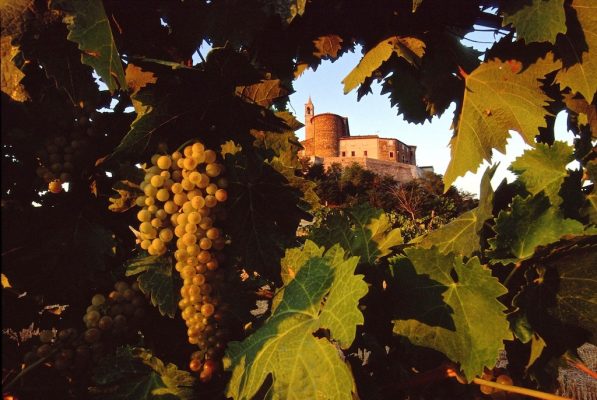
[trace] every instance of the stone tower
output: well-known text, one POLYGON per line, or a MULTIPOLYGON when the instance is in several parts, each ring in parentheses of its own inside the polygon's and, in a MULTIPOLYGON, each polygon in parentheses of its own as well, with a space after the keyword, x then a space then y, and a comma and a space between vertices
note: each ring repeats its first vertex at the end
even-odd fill
POLYGON ((305 135, 306 135, 305 139, 308 140, 313 140, 314 138, 314 129, 313 124, 311 120, 314 115, 314 106, 312 102, 310 96, 308 100, 308 101, 305 105, 305 135))

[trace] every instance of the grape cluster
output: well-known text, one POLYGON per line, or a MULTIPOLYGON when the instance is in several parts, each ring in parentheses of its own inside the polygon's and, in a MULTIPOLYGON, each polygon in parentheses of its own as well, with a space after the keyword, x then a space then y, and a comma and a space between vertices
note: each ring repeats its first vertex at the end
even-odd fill
MULTIPOLYGON (((494 381, 497 383, 507 385, 513 385, 513 382, 510 376, 506 374, 504 370, 500 369, 496 369, 490 370, 486 369, 480 378, 488 381, 494 381)), ((496 400, 503 400, 507 398, 508 394, 502 390, 498 389, 488 386, 484 385, 480 385, 479 388, 482 393, 491 397, 496 400)))
POLYGON ((38 360, 46 357, 57 370, 83 371, 90 361, 96 361, 103 356, 108 348, 116 346, 124 335, 139 326, 145 314, 146 301, 136 282, 131 286, 122 280, 115 283, 115 290, 109 293, 107 297, 102 294, 95 294, 83 318, 86 328, 81 335, 75 328, 59 330, 44 330, 40 332, 39 337, 40 344, 24 355, 24 361, 27 366, 38 360))
POLYGON ((224 275, 219 266, 225 258, 221 252, 225 245, 225 238, 221 230, 214 225, 218 219, 225 218, 225 210, 217 206, 227 200, 227 181, 221 175, 224 171, 224 166, 217 162, 217 153, 204 147, 202 143, 197 142, 185 147, 182 153, 177 151, 169 155, 156 154, 151 159, 152 165, 145 169, 146 174, 141 187, 145 194, 137 198, 137 205, 143 208, 137 214, 140 225, 140 246, 151 255, 163 255, 169 250, 174 250, 175 268, 183 279, 179 309, 186 324, 189 343, 197 345, 200 349, 191 355, 190 370, 199 373, 200 380, 209 381, 214 373, 220 368, 220 359, 227 341, 228 331, 225 318, 227 307, 222 303, 221 294, 224 275))
POLYGON ((37 151, 36 158, 38 166, 36 170, 37 176, 43 180, 48 186, 49 191, 53 193, 59 193, 62 189, 62 183, 70 182, 77 165, 87 158, 86 157, 89 151, 89 138, 96 136, 96 130, 93 125, 93 120, 96 113, 91 106, 81 104, 81 108, 76 109, 76 116, 70 129, 62 135, 58 135, 50 137, 45 141, 43 148, 37 151))

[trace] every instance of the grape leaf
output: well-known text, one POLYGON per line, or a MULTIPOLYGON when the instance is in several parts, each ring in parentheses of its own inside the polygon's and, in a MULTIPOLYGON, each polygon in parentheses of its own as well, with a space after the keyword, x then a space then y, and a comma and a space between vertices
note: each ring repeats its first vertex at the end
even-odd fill
POLYGON ((553 206, 558 206, 562 203, 562 199, 558 194, 564 180, 568 174, 565 166, 574 159, 573 155, 574 149, 569 145, 564 142, 556 141, 550 146, 539 142, 534 149, 527 150, 513 161, 509 169, 516 174, 519 175, 519 179, 523 182, 528 192, 534 195, 544 191, 553 206))
POLYGON ((143 256, 130 260, 127 264, 126 276, 131 276, 140 274, 137 279, 142 293, 151 295, 151 303, 158 308, 161 314, 173 318, 177 310, 178 294, 174 281, 172 262, 170 257, 158 256, 143 256))
POLYGON ((283 19, 281 20, 289 24, 290 24, 294 18, 298 15, 303 15, 307 1, 308 0, 266 0, 266 5, 273 8, 275 13, 279 15, 283 19))
POLYGON ((503 26, 512 25, 516 30, 517 38, 523 40, 527 43, 536 42, 546 42, 555 43, 556 37, 559 33, 566 33, 566 18, 564 10, 564 0, 532 0, 531 4, 518 2, 505 3, 509 5, 504 8, 503 26))
POLYGON ((556 81, 562 89, 569 87, 574 93, 579 92, 584 96, 587 101, 591 102, 597 90, 597 52, 594 50, 597 49, 597 4, 592 0, 573 0, 572 5, 579 23, 581 31, 566 35, 562 40, 559 49, 564 55, 565 60, 569 58, 575 61, 570 65, 565 61, 564 67, 556 74, 556 81))
POLYGON ((321 36, 314 40, 313 41, 316 51, 313 53, 316 57, 324 59, 334 59, 338 57, 338 53, 341 49, 343 40, 340 36, 331 34, 329 35, 321 36))
POLYGON ((367 204, 363 204, 341 211, 336 211, 327 216, 326 220, 322 222, 320 227, 313 228, 308 238, 320 245, 330 248, 333 244, 338 243, 351 255, 361 257, 359 262, 373 264, 380 258, 388 255, 393 247, 403 243, 400 229, 392 229, 388 216, 381 210, 373 208, 367 204))
POLYGON ((269 79, 258 83, 246 86, 236 86, 236 94, 244 100, 250 102, 257 104, 264 107, 270 107, 275 100, 288 95, 288 91, 282 86, 279 79, 269 79))
POLYGON ((317 244, 310 240, 307 240, 303 246, 289 249, 286 249, 284 258, 281 259, 281 270, 282 282, 285 286, 293 279, 294 279, 300 268, 304 266, 309 259, 314 258, 322 258, 325 248, 317 246, 317 244))
POLYGON ((425 44, 421 40, 411 37, 403 37, 395 36, 383 40, 365 54, 356 67, 343 79, 344 87, 344 93, 346 94, 364 82, 366 78, 371 77, 374 72, 394 53, 403 58, 413 65, 419 65, 425 50, 425 44))
POLYGON ((596 334, 597 330, 597 280, 595 276, 595 267, 597 263, 597 249, 594 245, 577 248, 561 257, 557 257, 551 261, 546 262, 548 268, 556 268, 558 277, 552 287, 555 292, 555 304, 548 308, 548 312, 562 322, 573 325, 582 327, 593 334, 593 341, 597 340, 596 334))
POLYGON ((25 22, 28 18, 28 9, 33 6, 34 0, 12 0, 10 1, 4 1, 0 2, 0 28, 3 36, 12 36, 16 38, 20 37, 22 35, 25 22))
POLYGON ((458 362, 467 380, 481 374, 485 366, 494 367, 500 350, 504 349, 503 340, 513 340, 505 313, 506 308, 496 299, 508 291, 501 285, 497 279, 491 276, 491 271, 480 264, 478 258, 473 257, 465 264, 462 258, 451 254, 440 254, 437 248, 427 249, 407 248, 405 252, 408 259, 419 275, 427 275, 443 290, 444 307, 451 309, 451 313, 447 314, 451 320, 434 326, 421 322, 416 319, 394 320, 394 333, 405 336, 414 344, 435 349, 442 352, 453 361, 458 362), (447 327, 452 324, 452 328, 447 327))
POLYGON ((0 48, 1 78, 1 91, 9 96, 14 100, 20 102, 26 101, 29 97, 24 87, 20 82, 24 78, 25 74, 16 66, 13 60, 15 56, 19 53, 18 47, 11 45, 11 36, 2 36, 0 48))
POLYGON ((64 21, 69 31, 67 39, 78 44, 78 48, 82 51, 81 59, 83 63, 92 66, 106 84, 111 93, 125 88, 125 76, 121 60, 116 47, 108 18, 105 12, 102 1, 96 0, 91 1, 83 0, 73 0, 66 2, 62 0, 59 5, 64 6, 67 13, 64 21))
POLYGON ((289 181, 263 159, 254 151, 245 151, 243 145, 243 151, 235 154, 227 154, 224 160, 229 183, 227 208, 228 216, 222 227, 233 239, 228 251, 241 257, 247 269, 258 272, 268 279, 276 280, 280 278, 278 264, 285 248, 296 246, 296 229, 302 219, 310 219, 310 215, 305 212, 299 205, 302 195, 300 191, 290 185, 289 181))
POLYGON ((173 399, 188 400, 194 398, 192 387, 195 379, 189 372, 180 370, 173 364, 165 364, 146 349, 125 347, 117 349, 115 354, 103 358, 95 369, 93 377, 94 381, 98 386, 92 388, 94 392, 101 393, 96 398, 108 400, 122 400, 161 399, 166 395, 173 399))
POLYGON ((368 290, 362 276, 353 274, 359 259, 355 257, 345 259, 343 250, 337 246, 324 253, 324 258, 311 258, 299 269, 294 278, 286 285, 279 305, 262 327, 242 342, 230 342, 224 361, 226 368, 233 372, 227 390, 227 396, 237 399, 250 399, 255 395, 270 373, 272 378, 270 390, 275 398, 301 399, 324 398, 335 399, 350 398, 354 383, 348 366, 343 362, 336 347, 326 338, 317 338, 312 334, 321 329, 330 329, 331 338, 339 341, 342 347, 347 348, 354 341, 355 325, 364 322, 358 307, 358 301, 368 290))
POLYGON ((481 180, 479 205, 475 208, 464 213, 454 220, 422 237, 413 239, 410 243, 416 243, 418 247, 428 248, 436 245, 440 252, 446 254, 452 252, 465 256, 469 256, 481 249, 480 238, 480 232, 486 220, 492 217, 493 199, 493 190, 490 182, 497 168, 497 165, 486 170, 481 180))
POLYGON ((504 262, 515 262, 530 258, 538 246, 544 246, 557 241, 565 235, 579 235, 584 233, 584 226, 578 221, 561 217, 557 208, 551 207, 547 197, 539 195, 524 198, 517 196, 513 199, 510 211, 501 211, 496 219, 496 223, 493 228, 496 233, 494 238, 489 239, 491 249, 490 254, 494 261, 504 262))
POLYGON ((553 60, 552 53, 523 70, 520 62, 493 60, 482 64, 464 79, 466 86, 461 113, 458 119, 456 131, 450 142, 451 152, 451 159, 444 176, 445 191, 449 188, 457 177, 476 170, 483 160, 490 161, 493 147, 504 154, 509 130, 516 130, 528 144, 533 145, 538 127, 547 126, 544 118, 547 113, 544 107, 549 99, 542 91, 538 80, 559 67, 559 63, 553 60))
POLYGON ((580 96, 576 96, 571 93, 564 93, 564 101, 568 109, 578 114, 579 114, 578 120, 581 125, 589 124, 591 130, 593 138, 597 138, 597 106, 594 104, 589 104, 584 98, 580 96))
POLYGON ((141 89, 149 84, 156 83, 157 79, 153 73, 149 71, 143 71, 139 66, 129 63, 126 68, 125 75, 126 82, 134 108, 138 115, 143 115, 145 111, 141 102, 137 100, 135 96, 139 91, 141 89))

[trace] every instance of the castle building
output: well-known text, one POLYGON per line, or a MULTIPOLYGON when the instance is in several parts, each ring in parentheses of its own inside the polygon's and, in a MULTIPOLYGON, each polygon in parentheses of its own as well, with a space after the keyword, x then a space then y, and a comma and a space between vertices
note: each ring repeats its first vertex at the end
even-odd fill
POLYGON ((309 158, 313 164, 323 164, 326 169, 336 162, 344 167, 357 163, 365 168, 382 175, 389 175, 401 182, 409 181, 423 176, 423 169, 416 166, 416 146, 408 145, 395 138, 383 138, 376 135, 370 135, 350 136, 348 118, 331 113, 315 114, 313 104, 310 98, 305 105, 305 140, 301 142, 303 149, 298 155, 309 158))

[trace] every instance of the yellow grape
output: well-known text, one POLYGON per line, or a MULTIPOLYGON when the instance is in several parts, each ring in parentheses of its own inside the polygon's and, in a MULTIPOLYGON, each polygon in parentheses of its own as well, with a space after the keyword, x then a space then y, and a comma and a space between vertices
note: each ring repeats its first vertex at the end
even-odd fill
POLYGON ((151 213, 146 209, 148 208, 144 208, 138 212, 137 215, 137 219, 141 222, 147 222, 151 220, 151 213))
POLYGON ((204 151, 205 157, 205 163, 210 164, 215 162, 216 160, 217 155, 214 150, 209 149, 204 151))
POLYGON ((169 191, 167 189, 163 188, 161 190, 160 188, 156 194, 157 201, 158 200, 162 202, 166 202, 169 199, 170 195, 169 191))
POLYGON ((169 169, 172 164, 172 160, 168 156, 164 155, 165 156, 161 156, 157 159, 156 164, 158 167, 164 170, 165 170, 169 169))
POLYGON ((158 188, 162 187, 165 181, 165 178, 160 175, 155 175, 151 178, 150 182, 153 187, 158 188))

